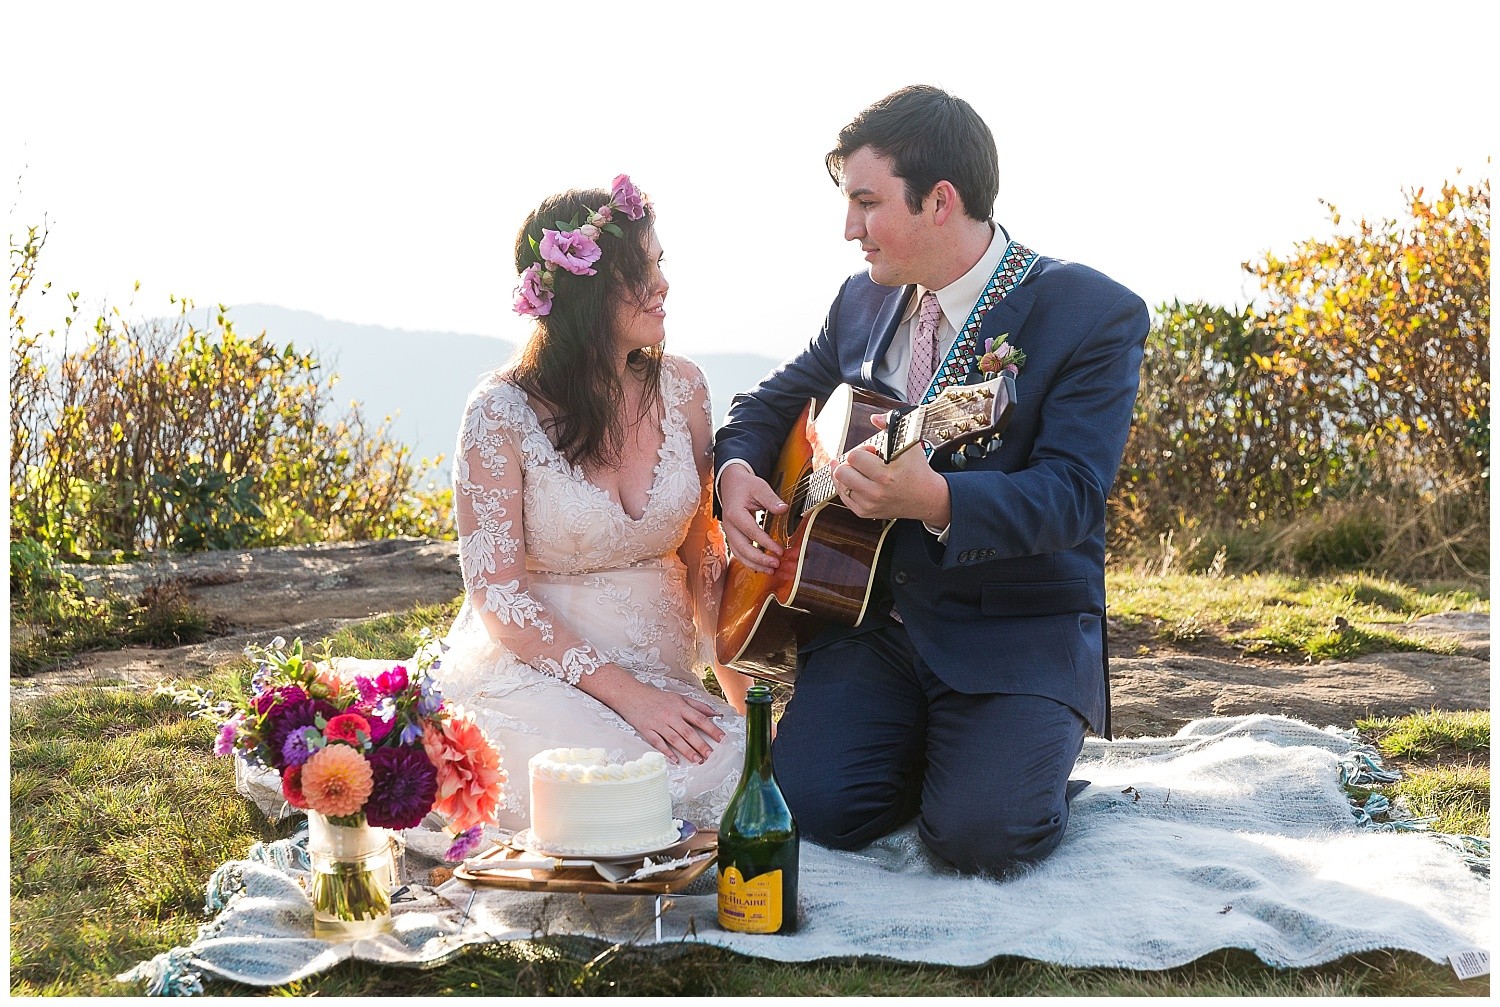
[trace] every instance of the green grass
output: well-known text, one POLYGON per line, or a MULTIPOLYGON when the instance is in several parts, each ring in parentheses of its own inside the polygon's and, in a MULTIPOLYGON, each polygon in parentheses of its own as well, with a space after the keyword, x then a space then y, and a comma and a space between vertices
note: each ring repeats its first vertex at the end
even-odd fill
MULTIPOLYGON (((202 916, 204 883, 219 864, 289 830, 272 826, 234 792, 230 761, 210 756, 214 730, 165 699, 135 689, 74 688, 16 704, 11 717, 11 992, 15 995, 121 995, 141 990, 112 980, 114 974, 194 937, 202 916)), ((1460 983, 1447 967, 1408 953, 1370 952, 1314 968, 1280 971, 1237 949, 1215 952, 1185 966, 1158 972, 1071 968, 1006 957, 976 969, 843 960, 804 964, 777 963, 707 947, 690 947, 677 956, 575 938, 555 937, 471 949, 443 967, 426 972, 354 962, 269 992, 278 995, 363 996, 395 995, 870 996, 1424 996, 1489 994, 1488 978, 1460 983)), ((1469 762, 1488 742, 1488 716, 1434 712, 1359 725, 1387 747, 1429 745, 1435 762, 1399 785, 1419 814, 1437 813, 1442 830, 1488 835, 1488 771, 1469 762)), ((342 631, 331 640, 338 654, 392 658, 410 654, 421 630, 446 628, 457 603, 374 620, 342 631)), ((200 683, 224 695, 242 681, 249 662, 234 661, 200 683)), ((258 995, 265 990, 210 980, 208 993, 258 995)))
POLYGON ((1357 720, 1355 726, 1364 735, 1376 742, 1385 755, 1400 757, 1425 757, 1449 750, 1460 752, 1488 752, 1490 735, 1490 711, 1473 711, 1442 713, 1432 711, 1399 718, 1374 718, 1357 720))
POLYGON ((1403 636, 1394 629, 1416 617, 1448 611, 1489 612, 1488 594, 1471 586, 1409 585, 1365 574, 1342 574, 1321 579, 1274 574, 1211 577, 1182 574, 1155 575, 1110 570, 1107 583, 1111 616, 1127 627, 1147 628, 1162 643, 1216 642, 1249 655, 1280 656, 1316 661, 1344 660, 1364 654, 1397 651, 1453 653, 1457 646, 1450 641, 1403 636))

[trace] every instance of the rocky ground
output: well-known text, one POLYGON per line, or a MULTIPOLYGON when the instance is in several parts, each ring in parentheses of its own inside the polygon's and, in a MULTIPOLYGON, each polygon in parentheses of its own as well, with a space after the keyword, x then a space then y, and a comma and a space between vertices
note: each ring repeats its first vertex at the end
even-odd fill
MULTIPOLYGON (((209 612, 222 634, 200 644, 167 649, 131 648, 86 654, 58 669, 11 681, 12 697, 34 696, 64 684, 92 683, 152 686, 163 680, 186 680, 238 655, 247 642, 267 643, 276 635, 315 640, 348 623, 425 604, 449 603, 462 588, 455 542, 413 539, 198 554, 107 568, 80 568, 74 571, 97 586, 132 595, 158 579, 179 578, 194 601, 209 612)), ((1370 655, 1346 662, 1305 664, 1249 659, 1216 642, 1171 647, 1153 639, 1148 627, 1111 626, 1113 699, 1116 736, 1168 735, 1190 720, 1206 716, 1257 713, 1283 714, 1317 725, 1348 725, 1358 717, 1400 715, 1424 709, 1489 709, 1489 618, 1479 613, 1447 613, 1413 620, 1403 631, 1457 642, 1458 654, 1396 653, 1370 655)))

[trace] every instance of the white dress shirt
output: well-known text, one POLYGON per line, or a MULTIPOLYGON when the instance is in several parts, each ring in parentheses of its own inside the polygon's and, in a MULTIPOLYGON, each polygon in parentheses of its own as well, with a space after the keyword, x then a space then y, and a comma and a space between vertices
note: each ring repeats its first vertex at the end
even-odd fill
MULTIPOLYGON (((994 227, 991 241, 984 254, 966 273, 945 287, 934 291, 942 310, 935 342, 938 366, 945 360, 986 285, 993 275, 1008 244, 1003 231, 994 227)), ((917 309, 927 288, 918 285, 905 308, 898 329, 884 357, 875 368, 874 377, 900 392, 905 389, 912 356, 912 344, 917 322, 917 309)))

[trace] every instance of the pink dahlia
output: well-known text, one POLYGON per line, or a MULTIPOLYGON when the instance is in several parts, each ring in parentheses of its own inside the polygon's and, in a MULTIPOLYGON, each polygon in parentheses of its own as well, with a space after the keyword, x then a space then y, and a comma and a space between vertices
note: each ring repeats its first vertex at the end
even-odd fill
POLYGON ((353 814, 362 808, 372 792, 372 770, 369 762, 356 749, 343 745, 330 745, 313 754, 301 768, 300 780, 302 793, 311 809, 327 816, 338 817, 353 814))
POLYGON ((429 724, 424 732, 423 741, 427 756, 437 768, 437 797, 434 808, 448 819, 452 828, 463 831, 493 819, 499 804, 501 787, 506 778, 499 755, 477 724, 463 716, 461 709, 455 709, 452 715, 437 726, 429 724))

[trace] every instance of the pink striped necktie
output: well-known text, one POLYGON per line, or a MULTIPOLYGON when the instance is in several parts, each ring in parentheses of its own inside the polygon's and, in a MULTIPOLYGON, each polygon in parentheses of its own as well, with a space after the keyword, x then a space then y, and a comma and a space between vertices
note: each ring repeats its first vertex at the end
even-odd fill
POLYGON ((919 306, 918 321, 912 340, 912 354, 907 379, 907 403, 919 404, 930 383, 936 367, 936 336, 942 310, 935 293, 930 290, 924 293, 919 306))

